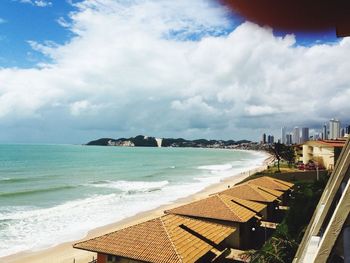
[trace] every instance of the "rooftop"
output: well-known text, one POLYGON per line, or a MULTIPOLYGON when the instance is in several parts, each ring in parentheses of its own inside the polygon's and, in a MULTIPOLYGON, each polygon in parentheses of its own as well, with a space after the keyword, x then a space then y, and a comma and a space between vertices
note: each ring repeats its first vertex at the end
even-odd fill
POLYGON ((257 186, 253 184, 244 183, 244 184, 237 185, 233 187, 219 193, 221 195, 223 194, 235 197, 246 200, 261 202, 267 203, 272 202, 276 200, 281 196, 282 196, 283 192, 267 188, 261 186, 257 186))
POLYGON ((279 191, 287 191, 293 187, 294 185, 295 184, 291 183, 281 180, 267 176, 263 176, 255 179, 253 179, 247 182, 248 184, 252 184, 257 186, 261 186, 267 188, 279 191))
POLYGON ((218 245, 231 234, 235 232, 236 228, 196 219, 175 215, 167 215, 119 230, 99 237, 75 244, 74 248, 118 256, 138 260, 149 262, 165 263, 186 262, 195 262, 210 251, 216 251, 216 245, 218 245))
POLYGON ((335 140, 327 140, 309 141, 305 143, 308 145, 316 146, 333 147, 344 147, 345 143, 346 143, 346 139, 337 139, 335 140))
POLYGON ((205 218, 215 219, 241 223, 249 221, 252 218, 259 212, 263 210, 266 206, 266 205, 254 202, 223 194, 221 195, 214 195, 210 197, 194 202, 166 211, 164 213, 182 215, 205 218))

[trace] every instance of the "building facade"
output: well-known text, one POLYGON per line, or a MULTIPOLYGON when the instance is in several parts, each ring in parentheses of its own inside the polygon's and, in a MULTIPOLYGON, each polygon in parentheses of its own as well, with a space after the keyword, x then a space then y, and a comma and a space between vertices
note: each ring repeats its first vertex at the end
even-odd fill
POLYGON ((303 129, 302 127, 301 134, 300 143, 304 143, 308 141, 309 139, 309 128, 304 127, 303 129))
POLYGON ((272 135, 268 135, 267 143, 269 144, 273 144, 275 141, 274 136, 272 135))
POLYGON ((286 127, 282 127, 281 130, 281 142, 282 144, 286 144, 287 143, 286 132, 286 127))
POLYGON ((335 164, 345 143, 345 140, 322 140, 318 141, 309 141, 304 144, 302 148, 302 158, 304 165, 311 161, 316 162, 319 166, 323 166, 325 168, 329 170, 333 170, 335 164))
POLYGON ((292 137, 293 143, 296 144, 300 144, 300 131, 299 127, 295 127, 293 130, 292 137))
POLYGON ((331 119, 329 123, 329 139, 334 140, 338 138, 340 138, 340 121, 336 119, 331 119))

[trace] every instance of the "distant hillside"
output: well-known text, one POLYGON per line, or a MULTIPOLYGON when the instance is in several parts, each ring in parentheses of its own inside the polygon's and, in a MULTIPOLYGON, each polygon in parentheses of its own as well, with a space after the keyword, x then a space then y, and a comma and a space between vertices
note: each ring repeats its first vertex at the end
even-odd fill
MULTIPOLYGON (((234 147, 234 146, 246 143, 251 143, 247 140, 242 140, 238 141, 230 140, 225 141, 223 140, 208 140, 204 139, 188 140, 181 138, 163 138, 161 145, 163 147, 190 147, 213 148, 219 148, 234 147)), ((158 145, 155 137, 149 137, 141 135, 137 135, 139 136, 128 138, 121 138, 117 139, 107 138, 103 138, 89 142, 87 145, 110 146, 117 146, 140 147, 157 147, 158 145)))
POLYGON ((158 146, 155 138, 153 137, 148 137, 141 135, 137 135, 139 136, 128 138, 121 138, 117 139, 107 138, 103 138, 96 140, 88 142, 86 145, 93 146, 115 146, 144 147, 156 147, 158 146))
POLYGON ((108 146, 108 142, 111 141, 115 141, 114 139, 108 138, 102 138, 100 139, 88 142, 86 145, 93 146, 108 146))

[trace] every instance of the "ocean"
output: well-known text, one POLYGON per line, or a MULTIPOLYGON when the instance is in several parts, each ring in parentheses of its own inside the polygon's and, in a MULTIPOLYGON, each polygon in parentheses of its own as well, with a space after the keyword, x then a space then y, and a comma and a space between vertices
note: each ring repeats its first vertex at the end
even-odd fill
POLYGON ((217 183, 222 179, 260 166, 266 157, 264 153, 249 151, 241 151, 217 149, 179 148, 144 148, 98 147, 74 145, 0 145, 0 257, 24 251, 35 251, 53 246, 68 241, 76 240, 85 236, 89 230, 118 221, 144 211, 150 210, 200 191, 212 184, 217 183))

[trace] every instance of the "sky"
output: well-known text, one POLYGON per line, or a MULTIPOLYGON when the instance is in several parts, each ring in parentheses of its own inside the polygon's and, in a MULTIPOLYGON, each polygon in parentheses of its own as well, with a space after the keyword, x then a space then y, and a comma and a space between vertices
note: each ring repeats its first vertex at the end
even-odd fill
POLYGON ((350 38, 337 39, 333 31, 314 34, 279 32, 246 21, 213 0, 73 0, 0 0, 0 143, 73 143, 78 144, 102 137, 120 138, 143 134, 147 136, 220 139, 248 139, 258 141, 264 132, 279 135, 280 127, 285 126, 291 129, 295 126, 318 129, 331 118, 339 118, 344 125, 349 123, 350 97, 350 38))

